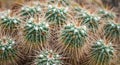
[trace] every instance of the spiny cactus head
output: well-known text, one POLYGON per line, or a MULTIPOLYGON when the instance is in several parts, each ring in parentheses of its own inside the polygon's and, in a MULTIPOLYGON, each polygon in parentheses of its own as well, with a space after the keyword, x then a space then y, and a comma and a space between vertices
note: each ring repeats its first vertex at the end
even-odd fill
POLYGON ((107 45, 104 40, 100 40, 96 41, 92 47, 90 54, 90 61, 92 62, 89 62, 93 65, 97 65, 95 64, 100 65, 102 65, 100 64, 105 65, 109 65, 114 55, 114 48, 113 48, 111 43, 107 43, 107 45))
POLYGON ((62 25, 66 23, 67 17, 67 10, 63 8, 55 7, 51 5, 49 5, 48 8, 47 12, 45 16, 46 16, 46 20, 51 24, 62 25))
POLYGON ((20 14, 23 16, 34 16, 35 14, 39 14, 41 12, 41 8, 40 5, 32 6, 26 6, 28 5, 24 6, 21 8, 21 10, 20 14))
MULTIPOLYGON (((15 48, 15 44, 16 42, 12 38, 9 38, 9 37, 2 37, 0 38, 0 62, 4 64, 4 60, 5 62, 8 62, 8 63, 11 62, 12 63, 12 61, 15 61, 15 59, 13 59, 17 57, 16 54, 17 54, 15 49, 14 49, 15 48)), ((14 62, 13 63, 14 63, 14 62)))
POLYGON ((98 14, 102 16, 102 18, 109 20, 109 19, 113 20, 116 16, 115 13, 111 12, 112 11, 104 10, 100 9, 98 12, 98 14))
POLYGON ((0 20, 0 25, 3 29, 10 30, 14 30, 18 27, 21 22, 20 19, 15 16, 11 15, 12 14, 11 10, 9 10, 5 13, 7 14, 2 15, 0 19, 1 21, 0 20))
POLYGON ((25 35, 25 37, 28 42, 35 43, 45 43, 48 37, 49 27, 48 29, 48 24, 43 22, 38 21, 37 23, 33 18, 30 18, 24 28, 25 30, 24 29, 25 35))
POLYGON ((105 24, 104 29, 104 35, 108 38, 113 40, 116 39, 120 40, 120 24, 119 23, 109 22, 105 24))
POLYGON ((86 26, 75 27, 77 26, 70 24, 72 25, 69 25, 65 26, 61 33, 61 41, 66 45, 68 45, 72 47, 76 47, 79 48, 77 47, 82 47, 86 41, 87 33, 87 31, 86 26))
POLYGON ((81 21, 78 22, 82 22, 80 23, 85 25, 90 29, 94 31, 97 29, 98 29, 100 18, 99 16, 95 15, 92 13, 92 14, 84 9, 82 8, 75 8, 76 14, 75 14, 77 19, 81 21))
POLYGON ((36 60, 35 63, 37 65, 62 65, 61 55, 60 55, 56 53, 51 50, 46 50, 44 51, 43 51, 38 55, 36 60))

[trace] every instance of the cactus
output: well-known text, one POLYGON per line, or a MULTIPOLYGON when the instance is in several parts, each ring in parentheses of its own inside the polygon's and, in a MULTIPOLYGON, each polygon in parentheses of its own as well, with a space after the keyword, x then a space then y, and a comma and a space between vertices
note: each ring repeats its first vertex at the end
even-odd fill
POLYGON ((7 14, 6 14, 2 16, 1 15, 1 20, 0 25, 2 29, 3 32, 4 30, 4 33, 10 33, 16 31, 19 26, 21 22, 20 19, 15 16, 10 16, 11 12, 11 10, 8 10, 7 14))
POLYGON ((81 24, 85 24, 88 28, 94 31, 97 29, 98 29, 100 18, 100 17, 93 14, 90 14, 89 12, 82 8, 75 8, 76 14, 76 18, 82 22, 81 23, 81 24), (81 20, 82 20, 83 21, 81 21, 81 20))
POLYGON ((84 44, 86 40, 87 34, 86 26, 76 27, 74 26, 76 25, 69 25, 65 26, 65 27, 62 31, 61 36, 61 40, 65 45, 69 45, 71 47, 82 47, 84 44))
POLYGON ((109 20, 109 19, 113 20, 116 16, 115 13, 114 13, 110 11, 100 9, 98 12, 99 15, 103 18, 109 20))
POLYGON ((25 34, 25 38, 28 42, 33 43, 45 43, 48 37, 48 29, 49 31, 48 26, 46 23, 35 23, 35 21, 31 19, 33 19, 32 17, 27 23, 24 28, 25 28, 24 32, 25 34))
POLYGON ((62 65, 62 62, 61 57, 62 59, 61 55, 60 55, 56 53, 51 50, 44 50, 46 51, 41 51, 41 52, 37 57, 35 61, 35 65, 62 65))
POLYGON ((63 8, 58 8, 51 5, 49 5, 48 8, 47 12, 45 16, 46 16, 46 19, 49 23, 50 21, 50 24, 62 25, 66 23, 67 15, 67 11, 63 8))
POLYGON ((115 60, 119 58, 115 58, 116 54, 119 54, 119 48, 118 50, 120 39, 120 23, 116 20, 119 20, 115 13, 109 10, 98 7, 100 4, 97 5, 95 2, 97 0, 91 1, 87 0, 83 2, 81 0, 81 4, 75 3, 78 1, 74 2, 73 0, 36 0, 38 1, 32 0, 23 1, 25 0, 19 0, 18 2, 15 0, 16 1, 13 5, 8 12, 3 12, 1 11, 6 9, 0 9, 0 31, 1 35, 5 33, 10 33, 4 35, 11 36, 11 38, 3 39, 5 37, 0 35, 0 65, 32 65, 30 64, 37 65, 85 65, 83 64, 90 65, 115 65, 120 63, 113 64, 111 60, 116 59, 113 61, 118 62, 115 60), (13 40, 13 36, 17 36, 15 40, 13 40), (63 56, 69 58, 64 60, 63 56), (109 41, 113 43, 113 47, 109 42, 109 41), (38 50, 39 55, 36 55, 36 54, 38 50), (22 58, 25 58, 21 60, 18 59, 22 57, 22 58), (99 37, 103 39, 103 40, 98 39, 99 37), (24 54, 19 56, 18 57, 19 54, 24 54), (14 44, 16 43, 21 43, 19 44, 14 44), (117 22, 112 22, 112 21, 116 21, 117 22), (19 42, 16 41, 19 40, 19 42), (11 42, 16 42, 14 43, 11 42), (46 50, 43 49, 48 49, 46 50))
POLYGON ((21 13, 20 11, 21 16, 34 16, 35 14, 39 14, 41 12, 41 8, 40 5, 35 5, 37 6, 25 6, 21 8, 21 13))
POLYGON ((95 42, 91 49, 90 54, 90 63, 88 64, 93 65, 110 65, 110 63, 112 59, 114 56, 114 49, 111 44, 110 42, 110 44, 106 44, 103 40, 99 40, 95 42))
POLYGON ((109 22, 105 24, 107 25, 104 26, 104 35, 108 38, 112 40, 117 40, 115 41, 120 40, 120 24, 117 24, 113 22, 109 22))
POLYGON ((16 51, 15 46, 16 42, 12 39, 8 37, 4 37, 0 39, 0 64, 7 65, 8 64, 12 64, 12 65, 16 64, 16 61, 18 57, 17 56, 17 49, 16 51))

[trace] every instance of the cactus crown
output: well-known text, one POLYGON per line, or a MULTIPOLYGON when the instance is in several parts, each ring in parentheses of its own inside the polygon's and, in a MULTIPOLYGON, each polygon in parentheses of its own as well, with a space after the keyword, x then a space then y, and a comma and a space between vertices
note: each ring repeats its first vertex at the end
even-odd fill
POLYGON ((87 34, 86 26, 76 27, 74 26, 76 25, 66 25, 68 26, 64 26, 66 27, 62 30, 61 37, 62 42, 66 44, 67 45, 69 45, 73 47, 82 47, 84 44, 86 40, 87 34))
POLYGON ((41 12, 41 8, 40 5, 35 5, 37 6, 25 6, 21 8, 21 15, 24 16, 34 16, 36 14, 41 12))
POLYGON ((92 47, 91 52, 91 56, 90 54, 91 58, 90 60, 91 60, 95 61, 95 65, 97 64, 98 65, 109 65, 109 64, 113 57, 114 53, 114 49, 111 44, 111 43, 106 45, 104 41, 102 40, 98 40, 92 47))
POLYGON ((14 16, 11 16, 11 11, 8 11, 10 12, 6 12, 8 13, 4 15, 1 17, 0 27, 1 26, 6 29, 11 29, 11 30, 16 28, 20 23, 22 21, 18 20, 20 19, 14 16))
POLYGON ((42 51, 38 57, 37 56, 36 63, 38 65, 62 65, 62 61, 61 60, 60 61, 61 57, 59 54, 55 53, 51 50, 45 50, 47 51, 42 51))
POLYGON ((97 16, 92 14, 88 14, 90 13, 88 12, 82 8, 75 8, 76 13, 76 17, 78 20, 82 20, 81 23, 82 24, 84 24, 89 28, 93 30, 98 29, 100 19, 101 18, 97 16))
POLYGON ((108 22, 104 27, 104 31, 106 31, 104 33, 107 38, 111 38, 114 39, 112 38, 120 39, 120 24, 116 24, 112 22, 108 22))
POLYGON ((34 18, 31 18, 27 23, 24 28, 25 28, 24 33, 25 31, 25 37, 27 40, 28 41, 34 43, 45 43, 47 39, 48 35, 48 30, 49 32, 48 25, 46 23, 42 22, 35 23, 35 21, 34 20, 30 20, 34 18))
POLYGON ((54 7, 51 5, 49 5, 48 10, 45 16, 46 16, 46 20, 52 24, 62 25, 62 24, 66 23, 67 16, 67 12, 66 9, 62 8, 54 7))
POLYGON ((102 15, 102 18, 109 19, 113 20, 115 17, 115 13, 105 10, 101 10, 103 9, 99 10, 98 14, 102 15))
POLYGON ((16 56, 15 49, 14 51, 13 47, 15 43, 15 41, 9 38, 5 38, 7 37, 0 39, 0 52, 1 50, 0 55, 0 59, 2 60, 7 59, 11 59, 9 58, 14 57, 15 54, 16 56))

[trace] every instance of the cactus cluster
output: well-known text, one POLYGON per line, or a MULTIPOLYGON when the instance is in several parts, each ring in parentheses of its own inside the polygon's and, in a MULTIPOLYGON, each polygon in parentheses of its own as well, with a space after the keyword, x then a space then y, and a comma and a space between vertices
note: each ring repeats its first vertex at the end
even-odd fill
POLYGON ((120 37, 120 23, 117 21, 116 16, 113 12, 105 9, 101 8, 101 11, 99 8, 95 8, 96 10, 91 9, 89 6, 81 6, 73 1, 71 0, 40 0, 36 2, 34 0, 29 2, 25 2, 20 8, 20 9, 10 9, 10 11, 0 13, 0 31, 1 35, 3 35, 3 33, 11 33, 9 34, 4 34, 4 35, 8 36, 8 38, 0 35, 0 65, 21 65, 20 62, 21 63, 22 63, 26 65, 26 63, 31 65, 33 61, 33 65, 85 65, 83 64, 90 65, 115 65, 115 64, 111 62, 116 54, 116 47, 114 44, 119 45, 120 37), (18 60, 17 60, 19 52, 24 59, 18 60), (11 39, 14 35, 15 39, 19 40, 19 44, 16 43, 16 40, 11 39), (64 57, 68 57, 64 59, 66 60, 62 60, 64 55, 64 57), (36 55, 37 51, 40 54, 36 55), (15 32, 16 34, 12 33, 15 32), (9 38, 10 35, 11 38, 9 38), (114 46, 112 46, 113 43, 114 46), (116 22, 111 22, 114 21, 116 22), (100 38, 102 39, 97 39, 100 38))

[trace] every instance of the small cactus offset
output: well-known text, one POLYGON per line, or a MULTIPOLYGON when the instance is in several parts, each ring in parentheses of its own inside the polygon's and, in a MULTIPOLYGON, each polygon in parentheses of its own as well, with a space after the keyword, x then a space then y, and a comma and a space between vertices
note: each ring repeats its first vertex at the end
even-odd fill
POLYGON ((34 16, 35 14, 39 14, 41 12, 41 8, 40 5, 35 5, 37 6, 25 6, 21 8, 21 13, 20 11, 21 16, 34 16))
POLYGON ((0 25, 2 29, 2 31, 4 31, 6 33, 10 33, 16 31, 19 26, 21 22, 19 18, 14 16, 10 16, 11 12, 9 9, 8 15, 4 15, 2 16, 0 21, 0 25))
POLYGON ((61 40, 65 45, 69 45, 71 47, 82 47, 84 44, 86 40, 87 34, 86 26, 76 27, 74 26, 76 25, 71 25, 73 24, 69 25, 65 26, 65 27, 62 31, 61 36, 61 40))
POLYGON ((16 64, 16 61, 18 57, 17 56, 17 52, 14 47, 15 47, 16 42, 12 39, 8 37, 4 37, 0 39, 0 65, 2 64, 3 65, 12 64, 12 65, 16 64))
POLYGON ((25 38, 28 42, 33 43, 45 43, 47 41, 49 29, 48 26, 49 25, 43 22, 37 23, 35 23, 35 22, 32 17, 27 23, 24 28, 25 28, 24 32, 25 34, 25 38))
POLYGON ((62 25, 66 23, 67 17, 67 13, 66 9, 62 8, 55 7, 51 5, 49 5, 48 8, 48 10, 45 16, 46 16, 46 20, 51 24, 62 25))
POLYGON ((115 41, 120 40, 120 24, 118 24, 113 22, 109 22, 105 24, 107 25, 104 26, 104 35, 108 38, 112 40, 117 40, 115 41))
POLYGON ((103 40, 99 40, 95 42, 91 49, 90 54, 90 59, 89 64, 92 65, 110 65, 110 63, 114 56, 114 49, 111 44, 110 42, 110 44, 106 44, 103 40))
POLYGON ((100 18, 100 17, 93 14, 91 14, 82 8, 75 8, 76 14, 76 18, 82 22, 80 23, 85 25, 90 29, 94 31, 97 29, 98 29, 100 18))
POLYGON ((110 11, 100 9, 98 12, 98 16, 99 15, 104 19, 110 20, 108 19, 112 20, 116 17, 115 13, 114 13, 110 11))
POLYGON ((41 51, 41 52, 37 57, 35 61, 35 65, 62 65, 62 60, 60 59, 62 59, 61 55, 58 54, 51 50, 44 50, 46 51, 41 51))
POLYGON ((86 26, 78 26, 71 24, 68 25, 66 25, 61 32, 60 36, 59 40, 60 38, 60 43, 57 47, 61 50, 59 51, 63 52, 64 55, 69 57, 69 60, 73 60, 68 62, 71 64, 76 65, 77 65, 77 62, 83 57, 85 57, 81 55, 85 53, 84 51, 83 51, 87 41, 88 34, 86 26), (62 48, 64 50, 61 51, 62 48))

